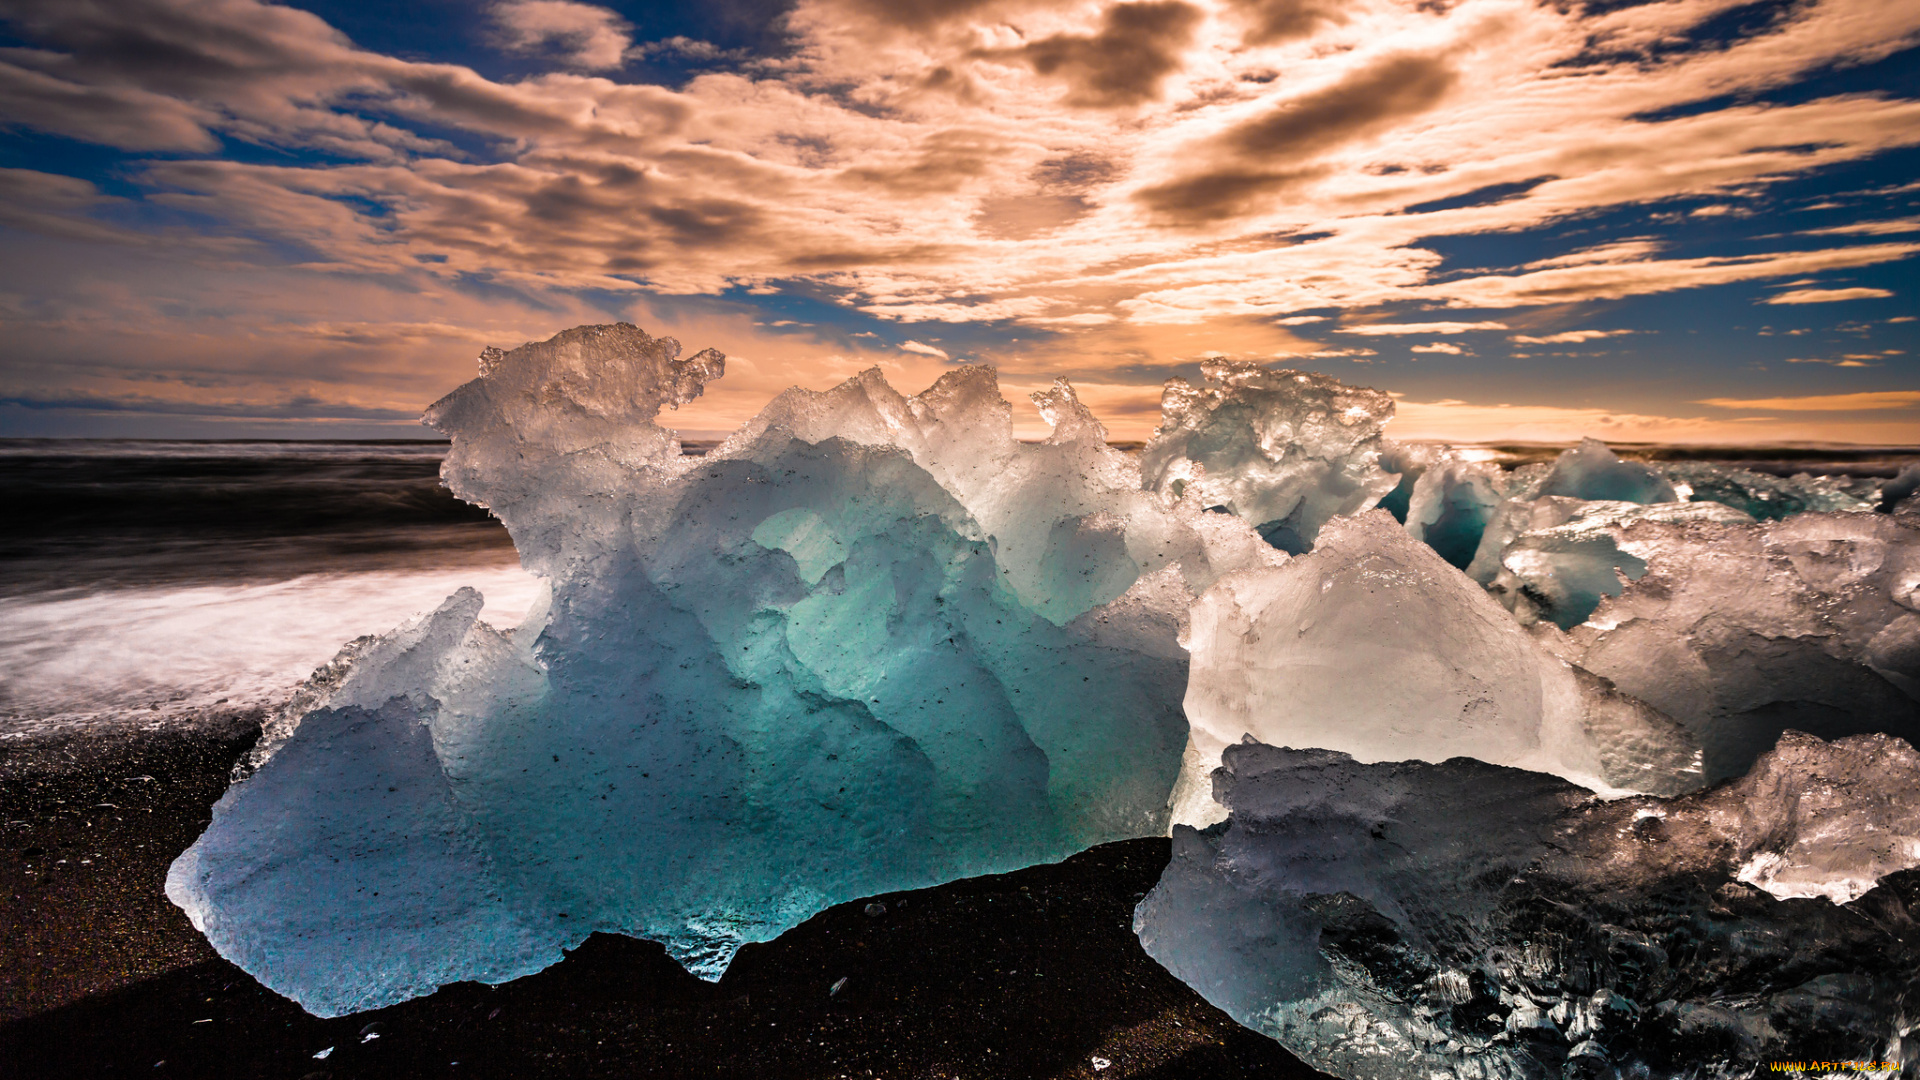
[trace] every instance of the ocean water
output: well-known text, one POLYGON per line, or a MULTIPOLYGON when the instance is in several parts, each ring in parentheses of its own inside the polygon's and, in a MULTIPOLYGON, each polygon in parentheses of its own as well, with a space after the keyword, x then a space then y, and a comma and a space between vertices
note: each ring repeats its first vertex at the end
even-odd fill
POLYGON ((488 597, 484 618, 500 626, 516 624, 541 587, 521 569, 506 530, 486 512, 455 500, 437 480, 444 442, 185 442, 0 439, 0 621, 0 736, 55 727, 169 718, 211 705, 272 705, 353 637, 384 632, 469 584, 488 597))
MULTIPOLYGON (((482 618, 498 626, 514 626, 537 597, 541 583, 523 571, 503 526, 485 512, 454 499, 437 479, 446 444, 438 442, 227 442, 0 439, 0 625, 0 738, 57 727, 146 720, 156 724, 207 706, 272 706, 351 638, 386 632, 468 584, 488 599, 482 618)), ((1653 461, 1706 460, 1781 475, 1803 472, 1863 478, 1892 477, 1913 451, 1812 445, 1711 450, 1647 445, 1618 448, 1623 456, 1653 461)), ((1474 451, 1509 468, 1554 457, 1561 446, 1499 445, 1474 451)))

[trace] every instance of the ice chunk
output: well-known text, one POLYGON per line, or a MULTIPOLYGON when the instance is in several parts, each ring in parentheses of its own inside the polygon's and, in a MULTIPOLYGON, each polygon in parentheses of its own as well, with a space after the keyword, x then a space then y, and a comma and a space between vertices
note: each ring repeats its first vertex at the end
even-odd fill
POLYGON ((1537 496, 1560 496, 1580 499, 1640 503, 1659 503, 1678 501, 1672 485, 1651 467, 1640 463, 1623 461, 1602 442, 1589 436, 1574 448, 1562 453, 1537 491, 1537 496))
POLYGON ((1878 508, 1895 513, 1909 513, 1920 512, 1920 463, 1909 463, 1882 489, 1878 508))
POLYGON ((1885 876, 1920 865, 1920 767, 1920 757, 1906 741, 1886 735, 1857 735, 1829 743, 1803 733, 1788 731, 1773 751, 1763 756, 1748 775, 1730 785, 1725 797, 1710 804, 1717 828, 1734 841, 1739 880, 1753 884, 1779 898, 1823 897, 1838 905, 1863 897, 1885 876))
POLYGON ((345 643, 333 657, 300 683, 282 704, 263 721, 260 737, 244 756, 235 763, 230 773, 230 781, 237 782, 247 779, 289 739, 307 714, 325 706, 329 697, 350 674, 355 663, 368 647, 381 640, 373 635, 365 635, 345 643))
POLYGON ((1626 704, 1599 680, 1585 680, 1535 641, 1480 588, 1393 522, 1384 510, 1328 522, 1314 551, 1278 566, 1228 574, 1194 604, 1187 644, 1192 656, 1185 706, 1193 737, 1176 796, 1175 820, 1195 825, 1217 816, 1202 788, 1222 749, 1247 735, 1273 745, 1326 747, 1369 761, 1466 756, 1555 774, 1597 788, 1672 791, 1698 785, 1697 751, 1677 727, 1643 706, 1626 704))
POLYGON ((442 467, 443 479, 458 497, 490 509, 508 526, 526 569, 545 576, 564 571, 566 560, 618 545, 619 514, 607 503, 676 475, 686 468, 676 435, 653 422, 660 407, 675 408, 701 395, 705 383, 724 374, 724 357, 710 348, 682 361, 677 340, 653 337, 628 324, 578 327, 507 353, 491 348, 481 354, 481 377, 463 385, 429 408, 426 421, 444 432, 459 432, 442 467))
POLYGON ((1141 453, 1140 467, 1147 486, 1175 497, 1197 499, 1202 506, 1219 506, 1250 522, 1277 548, 1294 553, 1310 549, 1320 528, 1333 517, 1369 508, 1394 489, 1398 477, 1381 469, 1382 427, 1394 412, 1391 397, 1378 391, 1348 386, 1320 373, 1265 369, 1255 364, 1214 360, 1201 364, 1207 382, 1199 389, 1178 378, 1168 381, 1163 394, 1161 424, 1141 453))
POLYGON ((1188 730, 1180 709, 1187 664, 1178 640, 1194 593, 1227 572, 1285 561, 1239 519, 1151 492, 1063 382, 1039 398, 1056 431, 1044 445, 1017 444, 990 369, 956 369, 920 396, 902 397, 871 371, 825 393, 790 391, 708 456, 683 459, 654 411, 687 399, 724 364, 716 353, 679 361, 677 344, 619 326, 583 328, 485 360, 484 375, 434 406, 429 417, 455 439, 445 476, 458 495, 489 504, 508 526, 526 564, 548 578, 550 596, 509 636, 477 623, 474 593, 373 644, 253 778, 233 790, 209 831, 177 865, 168 889, 222 952, 318 1014, 387 1005, 453 979, 499 980, 541 967, 596 930, 655 939, 694 973, 717 979, 742 943, 769 939, 834 902, 1059 858, 1106 840, 1163 833, 1188 730), (404 858, 410 836, 430 871, 401 907, 360 907, 404 858), (381 857, 365 869, 332 862, 361 835, 377 835, 381 857), (277 905, 296 895, 305 909, 290 921, 277 905), (387 783, 395 798, 354 801, 387 783), (387 779, 402 757, 410 780, 387 779))
POLYGON ((1270 561, 1246 529, 1214 520, 1196 498, 1174 501, 1143 488, 1139 463, 1106 444, 1105 431, 1063 379, 1033 398, 1054 430, 1042 445, 1021 444, 1013 438, 1011 408, 1000 395, 992 368, 968 365, 947 373, 924 393, 902 396, 873 368, 826 392, 789 389, 722 445, 713 457, 743 454, 769 431, 782 430, 813 444, 830 438, 903 450, 961 505, 983 534, 990 537, 1008 587, 1058 625, 1121 595, 1135 579, 1176 563, 1193 592, 1206 588, 1224 570, 1270 561))
POLYGON ((1864 735, 1833 744, 1792 734, 1744 780, 1692 796, 1601 801, 1553 777, 1471 761, 1363 764, 1330 750, 1288 750, 1250 743, 1229 747, 1214 781, 1232 819, 1203 832, 1176 826, 1173 862, 1136 911, 1135 928, 1150 955, 1240 1022, 1280 1041, 1317 1068, 1350 1078, 1637 1076, 1745 1076, 1775 1060, 1920 1060, 1904 1035, 1920 957, 1910 930, 1920 909, 1920 758, 1899 739, 1864 735))
POLYGON ((1913 609, 1920 572, 1920 521, 1877 514, 1809 513, 1758 525, 1640 522, 1618 531, 1620 549, 1649 565, 1646 574, 1618 595, 1604 599, 1589 621, 1571 631, 1571 658, 1680 722, 1700 741, 1712 780, 1738 775, 1788 727, 1830 738, 1879 730, 1913 741, 1920 738, 1920 619, 1913 609))
POLYGON ((1398 443, 1384 439, 1377 463, 1383 471, 1397 475, 1396 485, 1375 504, 1375 508, 1386 510, 1399 522, 1406 523, 1413 490, 1420 478, 1442 452, 1440 448, 1418 443, 1398 443))
POLYGON ((1662 464, 1658 469, 1688 501, 1720 503, 1738 509, 1758 520, 1779 520, 1802 512, 1862 512, 1874 509, 1874 505, 1850 492, 1846 478, 1805 474, 1782 478, 1741 468, 1705 462, 1682 462, 1662 464))
POLYGON ((1509 494, 1510 477, 1482 463, 1461 460, 1449 452, 1440 455, 1422 471, 1410 492, 1405 524, 1411 536, 1428 544, 1449 564, 1464 569, 1470 565, 1479 549, 1483 535, 1509 494))
POLYGON ((244 782, 234 784, 216 805, 209 829, 170 867, 165 891, 216 949, 268 987, 331 1015, 378 1007, 459 979, 501 982, 538 970, 561 958, 557 948, 528 926, 441 766, 430 727, 440 708, 421 688, 445 681, 443 666, 469 635, 491 633, 476 623, 480 596, 464 589, 439 610, 371 647, 330 699, 334 704, 308 713, 292 736, 244 782), (378 702, 401 678, 420 681, 378 702))
POLYGON ((1640 521, 1745 523, 1753 520, 1739 510, 1717 503, 1666 502, 1647 505, 1617 501, 1591 501, 1546 495, 1535 500, 1508 500, 1495 511, 1467 570, 1524 624, 1545 620, 1565 629, 1586 621, 1603 597, 1619 594, 1626 584, 1646 573, 1646 561, 1620 547, 1620 534, 1627 525, 1640 521))

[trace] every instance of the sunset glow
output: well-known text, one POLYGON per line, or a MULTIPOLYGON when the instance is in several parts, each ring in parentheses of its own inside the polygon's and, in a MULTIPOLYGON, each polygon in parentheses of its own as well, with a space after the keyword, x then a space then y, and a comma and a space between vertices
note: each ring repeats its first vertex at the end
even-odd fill
POLYGON ((1920 6, 1875 0, 1614 2, 1230 0, 1045 3, 981 0, 737 0, 693 6, 535 0, 386 7, 339 0, 14 0, 0 5, 0 223, 9 255, 0 271, 0 435, 421 436, 419 410, 471 374, 482 346, 513 347, 580 323, 624 321, 729 355, 727 377, 669 421, 693 437, 730 430, 787 385, 823 388, 874 364, 911 392, 959 362, 995 363, 1027 434, 1045 430, 1023 397, 1065 374, 1119 439, 1144 439, 1157 421, 1160 384, 1213 355, 1315 370, 1396 394, 1398 438, 1920 442, 1915 256, 1920 253, 1920 6))

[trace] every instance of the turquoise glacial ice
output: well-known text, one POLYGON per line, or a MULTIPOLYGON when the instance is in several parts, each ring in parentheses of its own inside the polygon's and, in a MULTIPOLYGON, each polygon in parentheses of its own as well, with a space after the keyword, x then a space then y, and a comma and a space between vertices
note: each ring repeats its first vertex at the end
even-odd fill
POLYGON ((828 393, 789 392, 712 454, 686 457, 654 413, 695 397, 724 361, 623 326, 587 327, 483 360, 483 375, 432 407, 428 418, 455 440, 444 473, 457 495, 488 506, 507 524, 527 566, 549 580, 549 600, 511 635, 478 623, 479 597, 470 591, 365 651, 344 683, 218 805, 213 825, 173 867, 167 891, 220 951, 311 1011, 328 1016, 386 1005, 462 978, 498 982, 543 968, 595 930, 656 939, 695 974, 717 979, 741 944, 766 939, 841 900, 1054 860, 1108 840, 1164 833, 1188 729, 1180 708, 1187 666, 1177 636, 1191 597, 1224 571, 1282 558, 1238 520, 1151 493, 1064 383, 1038 397, 1055 435, 1042 445, 1018 444, 989 368, 961 368, 909 399, 871 371, 828 393))

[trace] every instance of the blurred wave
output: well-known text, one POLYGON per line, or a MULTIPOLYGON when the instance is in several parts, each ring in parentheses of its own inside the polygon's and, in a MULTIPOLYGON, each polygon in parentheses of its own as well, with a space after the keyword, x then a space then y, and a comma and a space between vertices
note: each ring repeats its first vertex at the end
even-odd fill
POLYGON ((439 484, 445 442, 168 442, 121 440, 0 440, 0 643, 0 732, 102 722, 128 714, 272 704, 354 637, 385 632, 467 584, 488 598, 484 619, 503 626, 516 624, 542 586, 522 570, 505 528, 483 510, 458 501, 439 484))
POLYGON ((272 582, 82 590, 0 597, 0 734, 88 723, 127 712, 178 713, 220 705, 271 706, 356 636, 385 633, 411 617, 434 608, 461 586, 474 586, 488 599, 481 618, 497 626, 515 626, 545 585, 514 565, 430 570, 319 574, 272 582))

